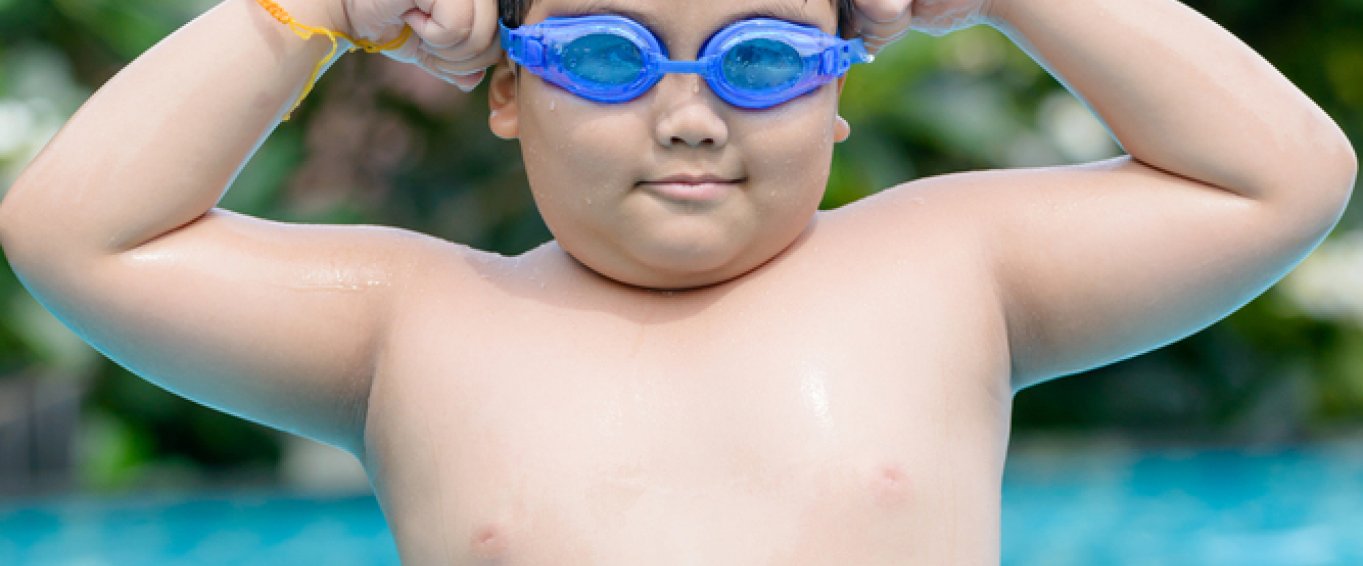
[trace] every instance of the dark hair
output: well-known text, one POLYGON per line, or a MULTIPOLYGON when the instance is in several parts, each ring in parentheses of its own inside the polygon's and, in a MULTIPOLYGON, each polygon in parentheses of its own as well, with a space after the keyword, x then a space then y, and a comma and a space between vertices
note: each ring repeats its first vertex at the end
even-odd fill
MULTIPOLYGON (((498 0, 499 14, 502 21, 509 27, 519 26, 523 22, 533 0, 498 0)), ((838 31, 845 37, 850 37, 853 32, 851 28, 852 0, 835 0, 838 18, 838 31)))

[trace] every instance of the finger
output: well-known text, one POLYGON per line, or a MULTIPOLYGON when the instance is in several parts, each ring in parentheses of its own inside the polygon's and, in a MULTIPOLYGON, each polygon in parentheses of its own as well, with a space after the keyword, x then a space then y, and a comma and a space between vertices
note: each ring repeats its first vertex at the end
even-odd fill
MULTIPOLYGON (((384 52, 389 57, 396 60, 417 65, 448 82, 455 83, 448 76, 468 76, 497 63, 503 57, 500 44, 495 33, 487 33, 473 38, 467 44, 445 49, 439 49, 420 39, 408 42, 396 49, 384 52)), ((475 26, 482 29, 496 29, 496 9, 495 0, 487 0, 475 16, 475 26)), ((461 78, 458 82, 462 84, 469 81, 461 78)), ((421 9, 417 7, 410 11, 417 12, 421 9)))
POLYGON ((453 73, 437 75, 448 83, 454 86, 463 92, 468 93, 473 91, 481 82, 486 75, 485 71, 480 70, 471 74, 455 74, 453 73))
POLYGON ((912 16, 912 2, 908 0, 857 0, 853 20, 857 35, 864 39, 867 48, 872 54, 909 33, 912 16))
POLYGON ((860 34, 869 53, 873 54, 877 54, 885 47, 897 41, 907 35, 911 30, 910 25, 905 25, 864 31, 860 34))
POLYGON ((454 62, 448 61, 434 54, 428 53, 422 64, 445 73, 460 75, 469 75, 483 70, 497 63, 501 57, 501 53, 495 50, 491 50, 475 58, 466 61, 454 62))
POLYGON ((466 92, 472 91, 482 80, 486 74, 486 69, 466 70, 449 69, 444 67, 445 63, 438 58, 425 54, 416 64, 430 74, 466 92))
POLYGON ((414 64, 419 61, 421 53, 425 52, 424 42, 414 36, 395 49, 386 50, 381 53, 390 58, 401 62, 414 64))
POLYGON ((910 10, 911 0, 856 0, 854 10, 861 16, 869 22, 891 23, 899 20, 910 10))
POLYGON ((471 71, 487 67, 496 64, 503 55, 500 46, 494 44, 493 46, 480 52, 473 54, 465 59, 455 60, 448 59, 446 53, 433 50, 428 50, 432 57, 444 63, 444 68, 461 71, 471 71))
POLYGON ((439 15, 435 12, 427 12, 419 8, 409 10, 402 15, 403 21, 414 30, 415 34, 425 43, 435 48, 446 49, 462 44, 471 33, 471 18, 458 18, 448 15, 448 10, 443 10, 439 15))
POLYGON ((487 73, 485 69, 466 75, 452 75, 453 83, 462 91, 467 93, 473 91, 483 80, 487 73))
POLYGON ((355 37, 381 44, 399 35, 405 25, 397 15, 414 6, 414 0, 373 0, 366 2, 346 2, 346 8, 355 37))
POLYGON ((440 51, 462 51, 459 55, 449 54, 446 58, 454 59, 467 58, 471 52, 480 52, 497 32, 495 14, 497 5, 487 0, 416 0, 417 9, 408 11, 402 17, 427 44, 440 51))
POLYGON ((456 87, 464 92, 468 92, 472 89, 461 83, 464 79, 460 75, 456 75, 442 72, 424 65, 418 62, 414 64, 430 75, 445 83, 456 87))
MULTIPOLYGON (((459 43, 448 45, 430 42, 431 50, 438 56, 448 61, 462 62, 481 57, 490 50, 500 50, 497 0, 458 0, 468 9, 467 18, 468 32, 459 43)), ((434 0, 441 3, 436 4, 436 13, 432 14, 433 18, 439 19, 442 5, 447 4, 452 0, 434 0)))

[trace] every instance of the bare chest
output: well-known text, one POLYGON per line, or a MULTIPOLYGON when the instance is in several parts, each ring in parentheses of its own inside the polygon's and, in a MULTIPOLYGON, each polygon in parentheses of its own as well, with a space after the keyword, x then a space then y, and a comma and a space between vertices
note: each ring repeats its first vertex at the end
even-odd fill
MULTIPOLYGON (((1003 382, 999 354, 979 338, 988 325, 957 320, 917 320, 882 304, 813 304, 772 310, 756 300, 745 307, 701 305, 702 311, 727 313, 714 318, 667 309, 618 313, 507 304, 476 333, 440 332, 435 324, 418 334, 441 339, 415 341, 396 350, 371 399, 370 472, 405 559, 415 563, 580 564, 752 564, 891 563, 996 553, 998 482, 1007 434, 1007 403, 989 383, 1003 382)), ((952 309, 939 305, 916 309, 926 318, 952 309)))

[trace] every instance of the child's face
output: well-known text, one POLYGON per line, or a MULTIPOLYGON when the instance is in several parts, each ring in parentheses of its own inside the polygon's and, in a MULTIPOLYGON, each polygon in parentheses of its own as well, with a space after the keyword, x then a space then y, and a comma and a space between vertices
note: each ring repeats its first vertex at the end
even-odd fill
MULTIPOLYGON (((562 248, 593 271, 627 284, 657 288, 687 288, 725 281, 757 267, 789 246, 811 222, 827 182, 833 143, 847 138, 847 125, 835 114, 840 81, 766 110, 745 110, 728 105, 697 75, 669 74, 641 97, 612 105, 587 101, 523 71, 513 75, 504 67, 493 76, 491 126, 499 136, 519 137, 532 192, 540 212, 562 248), (714 178, 718 182, 699 185, 658 183, 677 176, 714 178)), ((534 25, 547 17, 601 13, 625 14, 647 25, 666 46, 673 60, 693 60, 707 38, 730 22, 759 14, 813 25, 836 35, 836 15, 832 0, 733 0, 678 3, 674 0, 536 0, 524 22, 534 25)))

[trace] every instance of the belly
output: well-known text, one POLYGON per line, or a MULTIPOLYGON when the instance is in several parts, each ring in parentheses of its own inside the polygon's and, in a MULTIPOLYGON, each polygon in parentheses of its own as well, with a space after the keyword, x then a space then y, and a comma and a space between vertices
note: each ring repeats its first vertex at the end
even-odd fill
POLYGON ((383 503, 406 564, 735 564, 952 564, 997 563, 998 486, 987 474, 966 472, 950 478, 892 463, 864 465, 847 460, 814 469, 793 470, 785 479, 746 480, 717 476, 703 484, 676 481, 674 471, 620 469, 603 475, 530 468, 459 483, 439 480, 384 487, 383 503))

